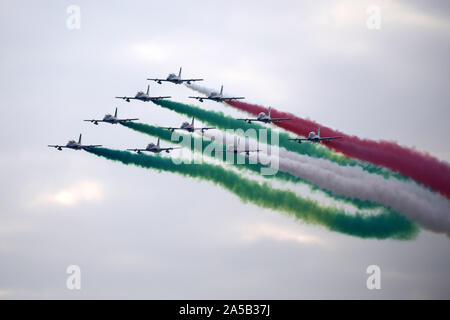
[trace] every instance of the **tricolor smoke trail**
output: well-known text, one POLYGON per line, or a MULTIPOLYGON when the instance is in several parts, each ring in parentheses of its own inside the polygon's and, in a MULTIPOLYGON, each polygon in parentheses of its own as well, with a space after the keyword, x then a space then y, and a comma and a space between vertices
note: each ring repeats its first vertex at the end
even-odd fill
MULTIPOLYGON (((343 139, 334 140, 326 144, 329 148, 342 153, 350 157, 369 162, 376 165, 383 166, 410 178, 450 198, 450 165, 429 155, 407 147, 401 146, 394 142, 384 141, 377 141, 366 139, 361 139, 330 128, 319 124, 317 122, 306 119, 300 118, 289 113, 278 111, 272 108, 271 117, 291 117, 295 119, 273 124, 302 136, 306 136, 312 131, 317 132, 318 125, 321 127, 321 136, 342 136, 343 139)), ((257 115, 261 112, 267 113, 267 108, 258 105, 246 103, 238 101, 226 102, 228 104, 240 110, 245 111, 253 115, 257 115)))
MULTIPOLYGON (((365 172, 360 167, 341 166, 326 160, 313 158, 286 151, 283 147, 278 153, 280 157, 278 162, 280 170, 274 177, 287 181, 296 182, 307 182, 321 189, 334 199, 344 201, 352 204, 359 208, 369 208, 376 203, 390 208, 417 222, 422 226, 432 231, 450 234, 450 202, 438 194, 434 194, 411 181, 400 181, 396 179, 388 179, 365 172)), ((156 135, 171 142, 171 132, 165 129, 140 123, 128 123, 124 125, 139 132, 155 136, 156 135)), ((188 136, 189 138, 200 140, 189 145, 192 151, 204 152, 210 141, 188 136), (201 150, 195 150, 194 146, 201 146, 201 150)), ((254 172, 259 173, 262 165, 245 163, 245 166, 237 166, 254 172)), ((270 157, 259 152, 257 159, 268 164, 270 157)), ((252 145, 250 149, 256 149, 259 145, 252 145)), ((251 158, 257 158, 251 154, 251 158)), ((207 133, 208 137, 212 135, 207 133)))
POLYGON ((397 213, 391 212, 379 215, 363 215, 358 213, 351 215, 342 210, 322 207, 315 201, 299 198, 294 192, 276 189, 267 184, 262 184, 252 180, 244 178, 233 172, 216 165, 208 164, 188 164, 184 163, 174 164, 172 159, 158 156, 152 156, 102 148, 91 148, 86 151, 101 157, 120 162, 127 165, 131 164, 145 168, 171 172, 194 178, 198 178, 209 181, 226 189, 233 193, 245 202, 251 202, 261 207, 270 209, 283 211, 307 223, 322 225, 333 231, 364 238, 372 238, 383 239, 387 238, 404 239, 411 239, 415 237, 418 231, 416 225, 397 213))
MULTIPOLYGON (((172 134, 169 130, 159 127, 147 124, 134 122, 128 122, 126 123, 122 123, 122 125, 138 132, 157 137, 169 142, 178 143, 182 140, 176 141, 172 141, 172 134)), ((294 175, 284 168, 289 168, 288 164, 284 164, 285 161, 282 158, 281 171, 277 171, 275 175, 264 175, 265 178, 276 178, 280 180, 295 183, 300 183, 308 185, 310 189, 315 191, 319 189, 317 186, 301 178, 301 177, 296 171, 294 175)), ((331 192, 323 188, 321 191, 335 200, 347 203, 352 205, 359 209, 375 209, 380 208, 380 206, 367 200, 362 200, 355 198, 350 198, 343 195, 337 196, 331 192)), ((205 154, 211 144, 211 140, 206 140, 189 135, 180 135, 180 137, 187 137, 192 140, 189 146, 191 151, 205 154), (195 146, 201 146, 201 150, 197 150, 195 146)), ((249 161, 245 161, 242 165, 237 164, 237 168, 240 169, 244 168, 254 173, 260 174, 262 168, 267 167, 256 160, 254 163, 249 163, 249 161)), ((225 150, 224 146, 215 142, 217 146, 217 150, 225 150)), ((220 159, 225 160, 222 153, 220 159)), ((213 151, 210 156, 216 156, 213 151)), ((248 160, 245 156, 243 160, 248 160)), ((269 163, 268 160, 263 163, 269 163)), ((237 160, 232 162, 236 164, 237 160)), ((184 141, 189 139, 181 139, 184 141)))
MULTIPOLYGON (((411 180, 403 181, 392 178, 386 179, 378 175, 363 171, 360 167, 342 166, 327 160, 314 158, 287 151, 280 147, 278 161, 279 169, 309 182, 324 190, 331 192, 335 195, 344 196, 351 199, 358 199, 375 203, 388 207, 418 223, 425 228, 435 232, 450 234, 450 201, 438 193, 434 193, 420 186, 411 180)), ((268 156, 261 153, 257 155, 258 159, 264 163, 268 163, 268 156)), ((254 149, 257 145, 256 140, 253 145, 248 146, 254 149)), ((250 158, 256 158, 255 154, 251 154, 250 158)))
MULTIPOLYGON (((228 129, 232 129, 236 130, 241 129, 245 131, 249 129, 255 129, 258 133, 259 129, 267 129, 267 138, 271 142, 272 131, 270 128, 256 124, 250 124, 225 115, 221 112, 211 111, 205 110, 195 106, 167 100, 160 100, 153 102, 162 107, 190 117, 194 117, 199 120, 208 124, 224 130, 228 129)), ((385 177, 394 176, 399 179, 404 179, 404 177, 393 173, 383 168, 366 163, 360 162, 335 153, 326 148, 309 143, 299 144, 289 140, 290 136, 286 133, 281 132, 279 135, 279 142, 280 146, 286 148, 287 150, 317 158, 324 158, 344 166, 361 166, 364 170, 372 173, 376 173, 385 177)))

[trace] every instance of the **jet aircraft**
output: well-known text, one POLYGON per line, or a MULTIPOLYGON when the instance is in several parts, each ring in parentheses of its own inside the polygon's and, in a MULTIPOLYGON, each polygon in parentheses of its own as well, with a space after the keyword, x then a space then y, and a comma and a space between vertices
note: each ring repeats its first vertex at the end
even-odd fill
POLYGON ((233 100, 245 99, 245 97, 229 97, 223 96, 223 84, 219 93, 217 92, 211 92, 207 97, 195 96, 189 96, 189 98, 196 99, 200 101, 198 102, 202 102, 205 100, 210 100, 218 102, 230 102, 233 100))
POLYGON ((81 142, 82 135, 80 133, 79 138, 77 143, 75 140, 71 140, 65 145, 48 145, 48 147, 53 147, 61 151, 63 147, 64 148, 67 148, 77 150, 88 150, 92 148, 99 147, 103 146, 101 145, 82 145, 81 142))
POLYGON ((113 124, 130 122, 132 121, 139 120, 138 118, 134 118, 120 119, 117 118, 117 111, 118 109, 116 107, 114 115, 108 114, 105 115, 102 120, 98 119, 89 119, 83 120, 89 122, 90 122, 96 125, 98 125, 99 122, 103 122, 113 124))
POLYGON ((158 138, 157 143, 158 144, 150 143, 149 143, 145 149, 126 149, 129 151, 133 151, 139 153, 146 151, 155 153, 159 153, 163 151, 164 151, 167 153, 168 153, 172 150, 181 148, 179 147, 160 148, 160 138, 158 138))
POLYGON ((292 120, 292 118, 271 118, 271 107, 269 107, 268 110, 268 114, 266 114, 263 112, 259 113, 257 117, 258 118, 250 118, 236 119, 245 121, 249 123, 253 122, 257 122, 270 123, 275 122, 279 123, 282 121, 288 120, 292 120))
POLYGON ((123 99, 128 102, 130 102, 131 99, 139 100, 145 102, 152 101, 157 101, 161 99, 170 98, 172 97, 170 96, 157 96, 153 97, 149 96, 149 88, 150 86, 148 85, 146 93, 145 93, 142 91, 137 92, 135 96, 134 97, 122 96, 118 96, 115 98, 123 99))
POLYGON ((183 122, 180 127, 163 127, 161 128, 167 129, 173 132, 176 130, 185 130, 192 133, 193 132, 197 130, 201 131, 203 133, 207 130, 215 129, 215 127, 207 127, 195 128, 194 123, 194 116, 191 123, 187 122, 183 122))
POLYGON ((146 80, 148 80, 158 82, 156 83, 160 84, 163 82, 170 82, 176 84, 181 84, 184 82, 188 83, 186 84, 191 84, 191 82, 199 81, 203 81, 203 79, 194 78, 186 79, 182 79, 181 76, 182 68, 180 67, 178 75, 171 73, 168 75, 166 79, 154 78, 150 78, 146 80))
POLYGON ((298 143, 302 143, 302 141, 308 141, 314 143, 319 143, 323 141, 325 141, 329 142, 334 139, 338 139, 343 138, 342 136, 324 137, 320 137, 320 127, 319 125, 317 135, 314 131, 310 132, 307 138, 292 138, 288 140, 297 141, 298 143))

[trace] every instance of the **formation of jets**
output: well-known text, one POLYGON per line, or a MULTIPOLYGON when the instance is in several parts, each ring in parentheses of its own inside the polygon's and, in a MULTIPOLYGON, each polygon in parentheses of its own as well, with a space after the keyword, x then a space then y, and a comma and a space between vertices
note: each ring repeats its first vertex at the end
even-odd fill
POLYGON ((292 138, 288 140, 298 141, 296 142, 301 143, 303 142, 301 141, 308 141, 314 143, 319 143, 323 141, 325 141, 329 142, 334 139, 339 139, 344 137, 339 136, 325 137, 320 137, 320 127, 318 127, 318 130, 317 135, 314 131, 310 132, 307 138, 292 138))
MULTIPOLYGON (((223 84, 219 92, 214 91, 205 96, 188 96, 199 101, 209 100, 217 102, 229 102, 236 100, 245 99, 245 97, 235 96, 224 96, 223 91, 223 84)), ((182 68, 180 67, 178 75, 171 73, 165 79, 159 78, 148 78, 147 80, 157 82, 159 85, 163 82, 169 82, 175 84, 190 84, 197 81, 204 81, 200 78, 187 78, 183 79, 181 76, 182 68)), ((155 102, 161 99, 171 98, 171 96, 150 96, 150 87, 148 84, 146 92, 138 91, 135 96, 120 96, 114 97, 129 102, 132 100, 139 100, 145 102, 155 102)), ((138 120, 138 118, 126 118, 120 119, 117 114, 118 110, 116 107, 114 115, 107 114, 101 119, 85 119, 84 121, 97 125, 101 122, 113 124, 122 124, 138 120)), ((271 107, 269 107, 267 114, 262 112, 255 118, 248 118, 236 119, 250 123, 255 122, 270 123, 286 121, 292 120, 292 118, 271 118, 271 107)), ((81 139, 82 135, 80 134, 78 141, 72 140, 68 141, 66 145, 47 145, 61 151, 64 148, 78 150, 87 150, 103 146, 101 145, 81 145, 81 139)), ((195 120, 193 116, 191 123, 187 122, 183 122, 180 127, 161 127, 172 132, 176 130, 184 130, 190 133, 200 131, 202 134, 207 130, 215 129, 215 127, 194 127, 195 120)), ((320 137, 320 126, 316 132, 310 132, 307 138, 292 138, 288 140, 299 142, 306 141, 317 143, 343 138, 339 136, 327 137, 320 137)), ((161 148, 160 140, 158 137, 157 144, 149 143, 145 149, 126 149, 132 151, 139 153, 147 151, 155 153, 159 153, 164 151, 168 153, 172 150, 180 148, 176 147, 161 148)), ((228 147, 222 151, 217 151, 220 153, 230 152, 236 154, 244 153, 247 157, 250 152, 259 152, 259 149, 251 150, 246 147, 243 149, 239 148, 239 143, 228 147)))

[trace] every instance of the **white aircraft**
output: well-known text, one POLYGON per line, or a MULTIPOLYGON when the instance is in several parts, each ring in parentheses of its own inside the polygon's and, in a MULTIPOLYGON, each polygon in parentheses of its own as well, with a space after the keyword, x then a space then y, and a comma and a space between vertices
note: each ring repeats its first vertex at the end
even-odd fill
MULTIPOLYGON (((243 150, 240 147, 240 139, 239 137, 236 143, 236 139, 233 144, 234 145, 231 145, 227 146, 226 150, 219 150, 215 152, 218 153, 232 153, 236 154, 245 153, 246 156, 249 156, 249 153, 252 152, 257 152, 262 151, 258 149, 252 150, 251 151, 248 147, 248 145, 245 145, 243 150)), ((215 140, 214 137, 210 138, 214 141, 215 140)))
POLYGON ((259 113, 257 117, 258 118, 250 119, 247 118, 243 119, 236 119, 245 121, 249 123, 256 121, 266 123, 270 123, 275 122, 279 123, 282 121, 288 120, 292 120, 292 118, 271 118, 271 107, 268 108, 268 112, 267 116, 264 112, 259 113))
POLYGON ((114 115, 108 114, 105 115, 102 120, 95 119, 83 120, 85 121, 93 123, 97 126, 99 122, 103 122, 112 124, 123 123, 132 121, 139 120, 138 118, 134 118, 120 119, 117 118, 117 111, 118 109, 116 107, 114 115))
POLYGON ((339 139, 344 137, 339 136, 329 137, 320 137, 320 127, 319 125, 317 134, 314 132, 310 132, 307 138, 292 138, 288 140, 291 140, 296 141, 299 143, 301 143, 303 141, 309 141, 315 143, 319 143, 325 140, 328 142, 329 142, 334 139, 339 139))
POLYGON ((201 131, 202 133, 203 134, 205 130, 208 130, 215 129, 215 127, 207 127, 195 128, 194 123, 194 116, 191 123, 187 122, 183 122, 180 127, 176 128, 177 127, 163 127, 161 128, 167 129, 173 132, 176 130, 185 130, 189 132, 193 132, 197 130, 201 131))
POLYGON ((82 145, 81 142, 82 135, 80 133, 78 142, 74 141, 76 140, 71 140, 65 145, 48 145, 48 147, 53 147, 61 151, 63 147, 64 148, 67 148, 77 150, 82 150, 80 149, 86 150, 97 147, 101 147, 103 145, 82 145))
POLYGON ((199 81, 203 81, 203 79, 182 79, 181 76, 182 68, 180 67, 178 75, 171 73, 168 75, 166 79, 150 78, 146 80, 154 81, 160 84, 164 81, 169 82, 176 84, 181 84, 184 82, 188 83, 186 84, 191 84, 191 82, 199 81))
POLYGON ((193 96, 189 96, 189 98, 191 98, 199 100, 201 102, 203 102, 203 100, 212 100, 218 102, 224 102, 226 101, 231 102, 232 100, 245 99, 245 97, 224 97, 223 94, 223 84, 219 93, 217 92, 211 92, 207 97, 193 96))
POLYGON ((149 101, 156 101, 160 99, 171 98, 171 96, 159 96, 153 97, 149 96, 149 85, 147 88, 147 92, 145 93, 142 91, 137 92, 137 94, 133 97, 122 96, 116 97, 115 98, 123 99, 128 102, 130 102, 130 99, 134 99, 146 102, 149 101))
POLYGON ((145 149, 126 149, 129 151, 133 151, 139 153, 146 151, 155 153, 159 153, 163 151, 164 151, 167 153, 168 153, 172 150, 176 149, 180 149, 180 147, 176 147, 162 148, 160 146, 160 138, 158 138, 156 146, 154 143, 149 143, 145 149))

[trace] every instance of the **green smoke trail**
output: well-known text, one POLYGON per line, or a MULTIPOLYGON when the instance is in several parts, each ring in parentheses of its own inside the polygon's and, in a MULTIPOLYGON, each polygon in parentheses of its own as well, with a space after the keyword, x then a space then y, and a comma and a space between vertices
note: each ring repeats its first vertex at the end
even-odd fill
POLYGON ((285 190, 274 189, 267 183, 262 184, 240 176, 232 171, 227 170, 220 166, 209 164, 174 164, 171 158, 138 154, 104 148, 92 148, 85 151, 107 159, 121 162, 127 165, 131 164, 145 168, 176 173, 189 177, 207 180, 228 190, 236 195, 244 202, 251 202, 261 207, 285 212, 307 223, 322 225, 333 231, 363 238, 371 238, 382 239, 391 238, 403 240, 413 239, 419 233, 416 225, 402 216, 392 211, 379 215, 363 215, 358 213, 354 215, 348 215, 345 211, 334 208, 328 208, 322 207, 315 201, 299 198, 295 193, 285 190))
MULTIPOLYGON (((189 145, 191 151, 204 153, 206 148, 210 145, 211 141, 189 135, 180 134, 179 137, 182 138, 177 141, 172 141, 172 134, 169 130, 159 127, 147 124, 134 122, 129 122, 125 123, 122 123, 122 125, 138 132, 157 137, 169 142, 176 143, 183 141, 191 141, 185 139, 193 139, 189 145), (197 150, 197 146, 201 146, 201 150, 197 150)), ((359 209, 377 209, 382 207, 377 204, 367 200, 364 201, 359 199, 336 195, 328 190, 322 189, 307 181, 286 172, 278 171, 273 175, 264 175, 265 178, 276 178, 280 180, 295 183, 300 183, 308 185, 310 189, 315 191, 319 190, 335 200, 344 202, 352 205, 359 209)), ((235 155, 243 158, 242 165, 235 159, 231 162, 236 165, 238 169, 245 169, 260 174, 263 167, 267 167, 260 163, 252 164, 248 162, 248 158, 238 155, 235 155)), ((224 146, 216 142, 218 150, 224 150, 224 146)), ((212 151, 211 156, 216 155, 212 151)), ((223 153, 221 159, 224 160, 223 153)))
MULTIPOLYGON (((306 155, 317 158, 321 158, 329 160, 343 166, 359 166, 364 170, 370 173, 375 173, 387 178, 392 176, 398 179, 404 180, 408 179, 401 175, 372 164, 359 161, 334 152, 326 148, 310 143, 304 143, 300 144, 289 140, 290 136, 286 133, 280 131, 279 136, 279 146, 293 152, 306 155)), ((259 129, 263 129, 267 130, 267 141, 271 141, 272 129, 255 123, 250 124, 244 121, 234 119, 234 118, 227 116, 222 112, 212 111, 205 110, 195 106, 167 100, 154 101, 155 104, 168 109, 197 119, 201 121, 217 127, 220 129, 241 129, 245 131, 249 129, 253 129, 257 131, 257 135, 259 135, 259 129)))

